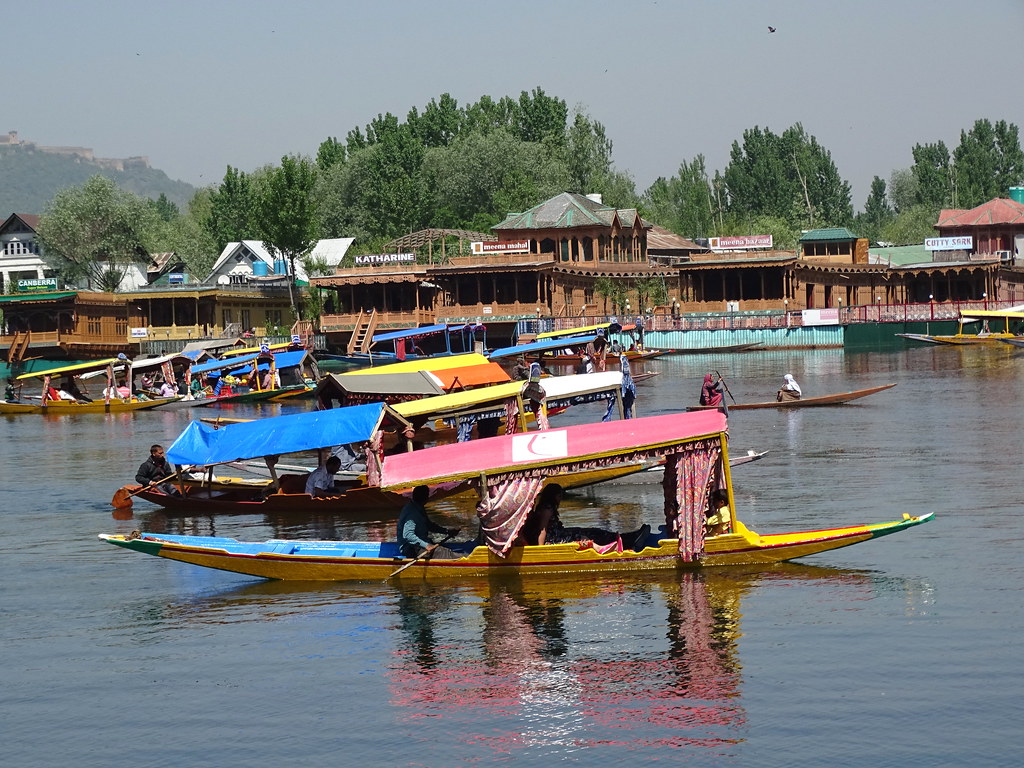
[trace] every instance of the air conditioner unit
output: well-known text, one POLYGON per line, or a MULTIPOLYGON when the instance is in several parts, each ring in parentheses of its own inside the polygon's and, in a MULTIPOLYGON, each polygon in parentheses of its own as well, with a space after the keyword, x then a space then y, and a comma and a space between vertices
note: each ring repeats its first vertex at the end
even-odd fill
POLYGON ((1008 250, 1000 250, 994 252, 999 258, 1001 262, 1010 262, 1012 259, 1012 251, 1008 250))

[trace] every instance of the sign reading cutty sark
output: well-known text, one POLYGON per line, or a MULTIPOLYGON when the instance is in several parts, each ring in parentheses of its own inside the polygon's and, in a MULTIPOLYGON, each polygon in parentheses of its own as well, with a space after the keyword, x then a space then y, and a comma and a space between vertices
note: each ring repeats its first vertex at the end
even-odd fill
POLYGON ((926 238, 924 242, 925 250, 930 251, 959 250, 969 250, 973 248, 973 236, 967 235, 965 236, 944 237, 936 238, 926 238))
POLYGON ((408 264, 417 262, 415 253, 398 253, 396 254, 372 254, 358 255, 354 256, 354 265, 359 266, 370 265, 374 266, 396 264, 408 264))
POLYGON ((57 278, 35 278, 33 279, 19 279, 16 284, 18 292, 45 292, 57 290, 57 278))
POLYGON ((471 243, 471 251, 473 255, 480 255, 492 253, 529 253, 531 244, 529 240, 521 241, 475 241, 471 243))

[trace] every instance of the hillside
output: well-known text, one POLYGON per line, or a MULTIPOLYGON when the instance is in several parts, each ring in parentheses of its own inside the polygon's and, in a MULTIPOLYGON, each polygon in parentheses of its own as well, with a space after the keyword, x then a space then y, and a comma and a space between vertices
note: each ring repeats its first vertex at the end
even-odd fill
POLYGON ((148 167, 128 167, 122 171, 107 168, 78 156, 61 155, 21 146, 0 146, 0 222, 12 213, 42 214, 47 204, 58 190, 83 184, 91 176, 99 174, 111 179, 120 187, 141 197, 157 199, 162 192, 183 211, 196 190, 192 185, 171 179, 162 171, 148 167))

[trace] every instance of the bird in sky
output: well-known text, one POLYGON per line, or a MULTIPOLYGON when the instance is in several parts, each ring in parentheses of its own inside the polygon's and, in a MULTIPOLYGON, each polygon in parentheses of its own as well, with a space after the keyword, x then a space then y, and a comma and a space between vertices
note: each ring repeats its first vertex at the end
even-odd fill
POLYGON ((776 28, 772 26, 768 26, 768 29, 769 33, 774 33, 776 30, 776 28))

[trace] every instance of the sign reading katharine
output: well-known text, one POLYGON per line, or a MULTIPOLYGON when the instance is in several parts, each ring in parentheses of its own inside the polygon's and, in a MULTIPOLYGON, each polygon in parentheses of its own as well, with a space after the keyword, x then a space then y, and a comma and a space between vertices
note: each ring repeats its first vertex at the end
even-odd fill
POLYGON ((715 237, 709 238, 709 246, 712 251, 727 250, 745 250, 757 248, 773 248, 773 235, 768 235, 738 236, 733 236, 715 237))
POLYGON ((929 251, 960 250, 968 250, 973 248, 973 235, 933 238, 925 238, 924 243, 925 249, 929 251))
POLYGON ((475 241, 471 243, 471 251, 473 255, 481 255, 489 253, 530 253, 530 240, 522 241, 475 241))
POLYGON ((354 264, 358 266, 363 265, 408 264, 416 262, 416 255, 412 253, 399 253, 397 254, 376 254, 358 255, 354 257, 354 264))

